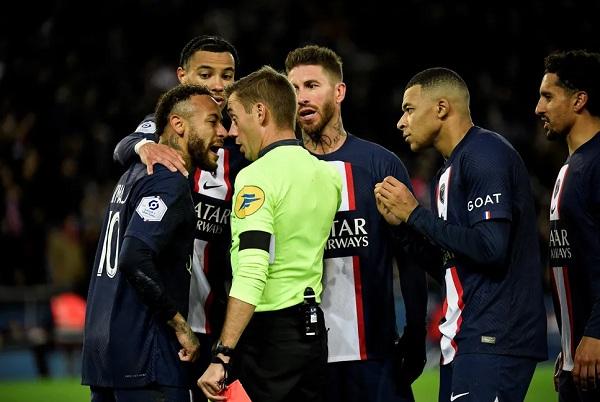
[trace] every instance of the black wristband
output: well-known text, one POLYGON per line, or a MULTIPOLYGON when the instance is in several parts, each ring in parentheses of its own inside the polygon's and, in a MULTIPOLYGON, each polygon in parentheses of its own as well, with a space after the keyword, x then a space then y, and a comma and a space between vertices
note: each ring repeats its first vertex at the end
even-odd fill
POLYGON ((217 356, 218 354, 222 354, 229 357, 233 356, 234 348, 229 347, 222 344, 220 340, 213 346, 212 353, 213 356, 217 356))
POLYGON ((211 359, 211 363, 215 363, 223 365, 227 372, 228 366, 229 368, 229 363, 224 362, 221 358, 217 356, 213 356, 211 359))
POLYGON ((223 366, 224 370, 224 377, 222 381, 222 386, 225 386, 229 377, 230 364, 225 362, 219 357, 215 355, 211 358, 211 363, 220 364, 223 366))

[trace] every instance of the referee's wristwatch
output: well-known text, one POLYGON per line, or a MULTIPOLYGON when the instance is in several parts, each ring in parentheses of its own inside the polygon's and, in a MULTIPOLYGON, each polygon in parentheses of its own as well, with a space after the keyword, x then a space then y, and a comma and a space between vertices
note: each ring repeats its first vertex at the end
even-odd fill
POLYGON ((233 355, 234 350, 235 349, 228 346, 223 345, 221 341, 220 339, 213 347, 212 351, 212 355, 215 356, 219 354, 230 357, 233 355))

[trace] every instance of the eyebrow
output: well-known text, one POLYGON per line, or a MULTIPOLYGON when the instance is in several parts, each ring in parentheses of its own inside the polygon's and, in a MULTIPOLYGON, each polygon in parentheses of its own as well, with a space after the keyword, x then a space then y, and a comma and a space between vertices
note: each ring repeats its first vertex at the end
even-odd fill
MULTIPOLYGON (((216 68, 214 66, 210 65, 200 65, 195 69, 206 69, 215 70, 216 68)), ((227 67, 222 70, 226 71, 235 71, 234 67, 227 67)))

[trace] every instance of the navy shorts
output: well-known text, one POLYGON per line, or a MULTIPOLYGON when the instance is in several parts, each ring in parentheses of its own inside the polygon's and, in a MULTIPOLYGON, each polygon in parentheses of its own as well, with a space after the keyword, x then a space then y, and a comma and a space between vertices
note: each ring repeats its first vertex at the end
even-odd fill
POLYGON ((440 379, 439 402, 522 402, 525 397, 538 361, 528 358, 502 355, 484 354, 463 354, 455 357, 452 363, 440 367, 440 379))
POLYGON ((329 383, 325 400, 329 402, 362 402, 366 401, 379 402, 413 402, 414 400, 411 388, 407 386, 403 387, 398 382, 394 373, 392 359, 356 361, 338 362, 328 364, 329 383))
POLYGON ((191 402, 191 397, 190 390, 186 388, 161 386, 153 384, 146 387, 134 388, 111 388, 91 386, 91 402, 191 402))

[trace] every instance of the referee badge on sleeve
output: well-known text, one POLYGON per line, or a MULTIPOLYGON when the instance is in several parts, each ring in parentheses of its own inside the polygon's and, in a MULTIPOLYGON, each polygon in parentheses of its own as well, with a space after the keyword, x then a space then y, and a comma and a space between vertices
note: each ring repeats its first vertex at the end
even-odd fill
POLYGON ((242 219, 254 213, 260 209, 264 203, 265 195, 262 189, 256 186, 245 186, 237 193, 235 201, 234 212, 237 218, 242 219))

